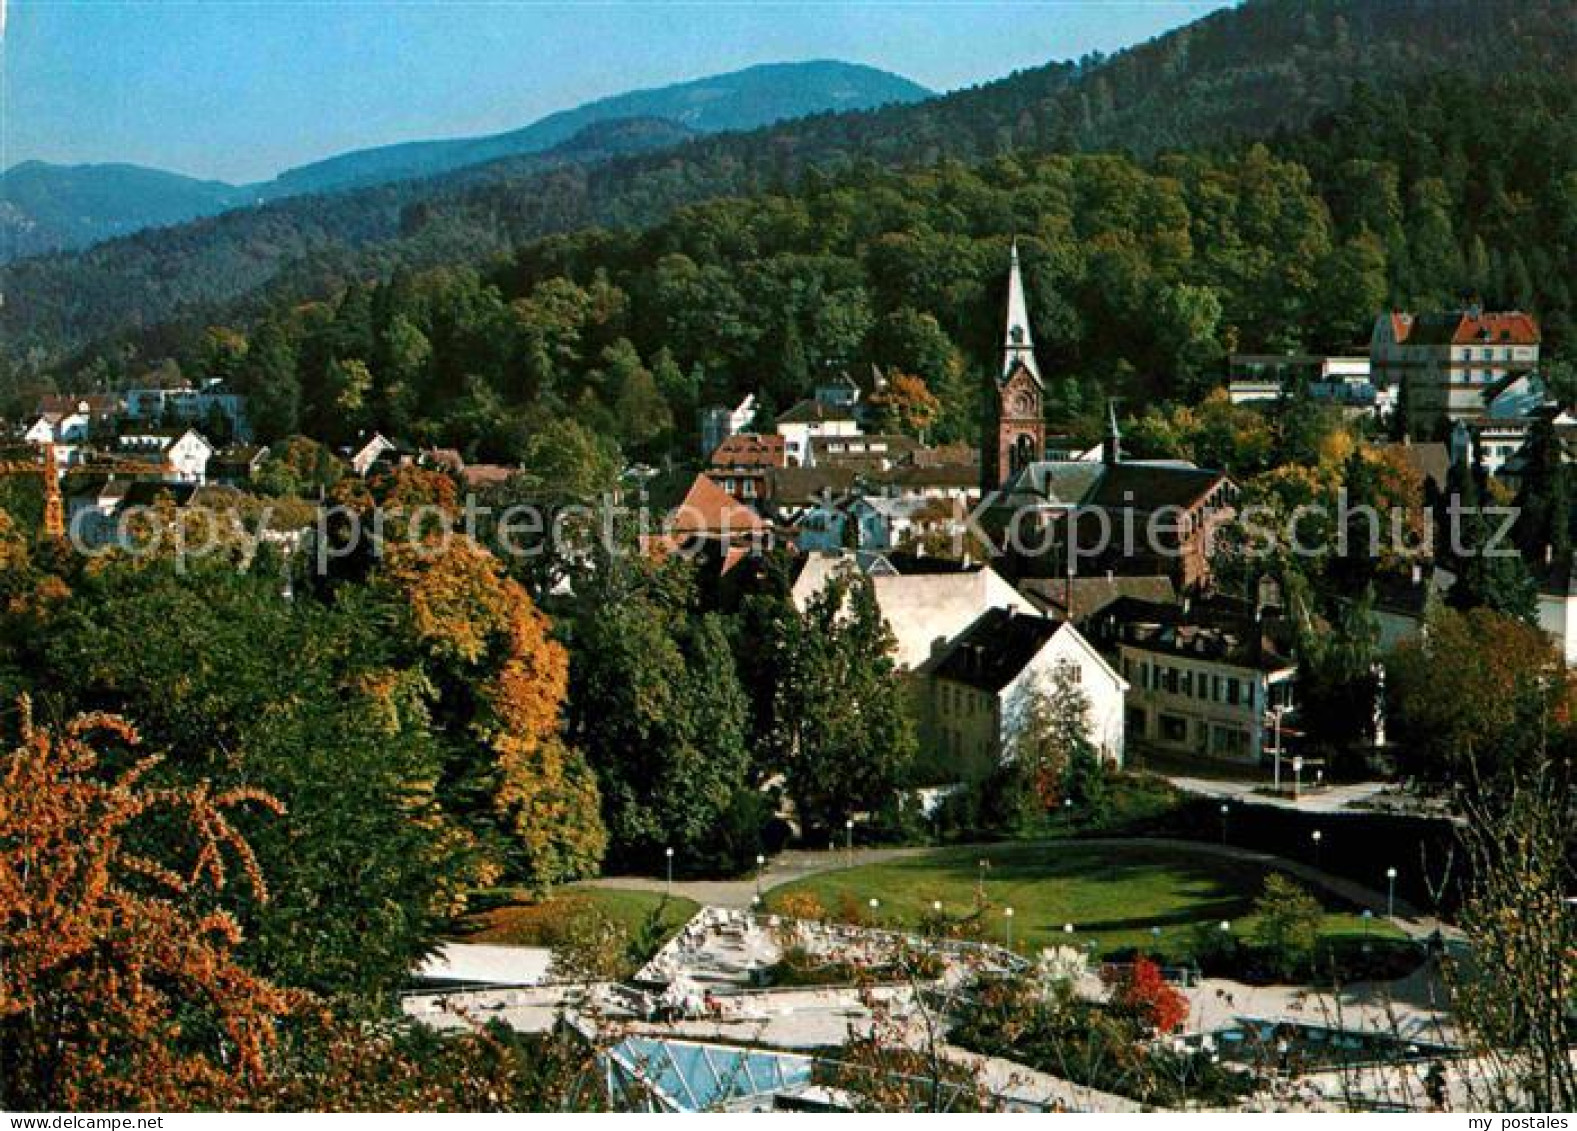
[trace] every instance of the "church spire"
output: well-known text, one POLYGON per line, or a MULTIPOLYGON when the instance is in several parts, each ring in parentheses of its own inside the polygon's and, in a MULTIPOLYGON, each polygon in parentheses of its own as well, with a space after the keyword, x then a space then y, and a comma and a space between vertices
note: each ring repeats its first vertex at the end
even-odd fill
POLYGON ((1028 314, 1026 295, 1020 267, 1016 238, 1011 246, 1003 364, 999 379, 1005 379, 1022 363, 1039 384, 1041 379, 1035 358, 1028 314))

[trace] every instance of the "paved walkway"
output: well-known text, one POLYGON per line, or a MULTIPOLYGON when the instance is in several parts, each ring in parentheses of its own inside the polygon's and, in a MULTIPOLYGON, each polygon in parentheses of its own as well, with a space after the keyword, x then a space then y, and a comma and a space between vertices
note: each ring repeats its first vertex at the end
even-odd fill
MULTIPOLYGON (((1307 782, 1298 799, 1269 793, 1255 792, 1269 784, 1264 782, 1234 781, 1165 774, 1167 781, 1180 790, 1205 797, 1314 813, 1336 813, 1365 810, 1366 805, 1392 787, 1382 782, 1371 782, 1339 784, 1310 788, 1307 782)), ((1283 785, 1290 788, 1292 779, 1288 776, 1283 785)))
MULTIPOLYGON (((1382 917, 1387 911, 1386 894, 1317 869, 1308 864, 1241 847, 1197 841, 1157 838, 1091 838, 1081 839, 1011 842, 1026 845, 1099 847, 1104 846, 1139 846, 1254 863, 1283 871, 1382 917)), ((853 852, 791 850, 769 860, 759 883, 763 892, 815 875, 841 869, 923 856, 930 853, 991 848, 989 844, 957 846, 857 849, 853 852)), ((753 877, 739 880, 674 881, 671 892, 704 905, 738 909, 749 908, 757 893, 757 880, 753 877)), ((1412 938, 1425 938, 1438 929, 1448 938, 1456 932, 1433 917, 1423 914, 1402 899, 1396 899, 1394 924, 1412 938)), ((654 891, 669 890, 661 878, 626 876, 584 881, 585 886, 654 891)))

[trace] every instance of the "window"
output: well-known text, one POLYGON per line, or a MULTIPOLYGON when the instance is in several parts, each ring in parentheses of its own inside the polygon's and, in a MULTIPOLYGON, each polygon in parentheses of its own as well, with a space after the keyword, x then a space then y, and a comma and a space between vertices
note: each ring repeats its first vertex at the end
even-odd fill
POLYGON ((1187 742, 1188 730, 1187 720, 1177 716, 1163 713, 1159 717, 1160 740, 1170 743, 1178 744, 1187 742))
POLYGON ((1239 681, 1234 678, 1229 677, 1226 679, 1227 689, 1226 703, 1235 706, 1239 704, 1239 681))
POLYGON ((1075 661, 1063 659, 1056 662, 1056 674, 1058 678, 1066 680, 1075 685, 1082 684, 1082 668, 1075 661))

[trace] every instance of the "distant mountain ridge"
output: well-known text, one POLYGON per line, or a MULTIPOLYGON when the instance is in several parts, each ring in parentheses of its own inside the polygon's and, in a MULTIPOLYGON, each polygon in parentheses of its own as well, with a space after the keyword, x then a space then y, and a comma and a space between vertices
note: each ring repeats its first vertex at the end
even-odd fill
POLYGON ((178 223, 245 203, 251 195, 243 188, 217 181, 206 181, 141 166, 118 163, 68 166, 28 160, 0 174, 0 261, 91 243, 151 227, 178 223))
POLYGON ((609 122, 628 122, 616 154, 673 143, 701 134, 752 129, 799 116, 915 101, 932 93, 901 76, 863 65, 824 60, 762 65, 663 87, 623 93, 552 114, 520 129, 476 138, 412 142, 353 151, 289 170, 270 181, 247 185, 203 180, 133 164, 59 165, 29 160, 0 174, 0 263, 85 246, 145 229, 194 221, 235 208, 309 194, 340 191, 438 175, 470 166, 553 152, 567 158, 578 147, 600 159, 610 155, 606 141, 616 136, 593 129, 609 122))
POLYGON ((699 134, 752 129, 779 121, 830 111, 855 110, 924 99, 933 92, 903 77, 863 65, 823 60, 798 63, 764 64, 723 75, 612 96, 547 116, 519 130, 474 138, 406 143, 355 151, 286 171, 260 190, 267 197, 336 190, 398 179, 430 176, 459 168, 545 150, 564 142, 596 122, 628 118, 667 119, 699 134))
MULTIPOLYGON (((531 157, 510 158, 418 181, 397 182, 330 196, 296 198, 203 220, 170 232, 145 232, 73 254, 34 259, 1 268, 0 351, 59 361, 84 345, 136 336, 144 356, 162 356, 194 326, 246 318, 272 302, 316 299, 399 268, 482 263, 539 236, 593 226, 645 226, 694 201, 781 191, 803 177, 846 174, 863 166, 901 168, 951 161, 1012 160, 1013 151, 1119 151, 1146 158, 1167 150, 1210 149, 1283 136, 1351 103, 1444 74, 1469 86, 1528 71, 1577 90, 1577 0, 1333 0, 1315 7, 1299 0, 1248 0, 1110 57, 1053 63, 922 102, 798 119, 750 131, 703 135, 676 147, 631 148, 610 160, 565 162, 546 170, 531 157)), ((1409 152, 1400 145, 1366 156, 1378 160, 1409 152)))

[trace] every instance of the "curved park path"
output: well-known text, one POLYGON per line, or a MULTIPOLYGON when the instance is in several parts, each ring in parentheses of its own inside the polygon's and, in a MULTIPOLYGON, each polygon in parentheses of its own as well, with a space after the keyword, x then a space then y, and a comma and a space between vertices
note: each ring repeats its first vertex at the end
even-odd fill
MULTIPOLYGON (((1063 839, 933 847, 863 848, 851 852, 790 850, 770 859, 760 880, 760 890, 765 892, 821 873, 924 856, 932 853, 988 849, 1006 844, 1039 848, 1122 846, 1155 848, 1251 863, 1283 871, 1382 917, 1386 910, 1386 895, 1350 880, 1329 874, 1304 863, 1245 848, 1197 841, 1163 838, 1071 838, 1063 839)), ((742 909, 750 907, 759 887, 755 876, 732 880, 674 880, 672 893, 705 905, 742 909)), ((1411 938, 1425 938, 1438 929, 1449 938, 1455 931, 1398 898, 1393 923, 1411 938)), ((646 876, 618 876, 582 881, 581 886, 662 892, 669 889, 665 879, 646 876)))

